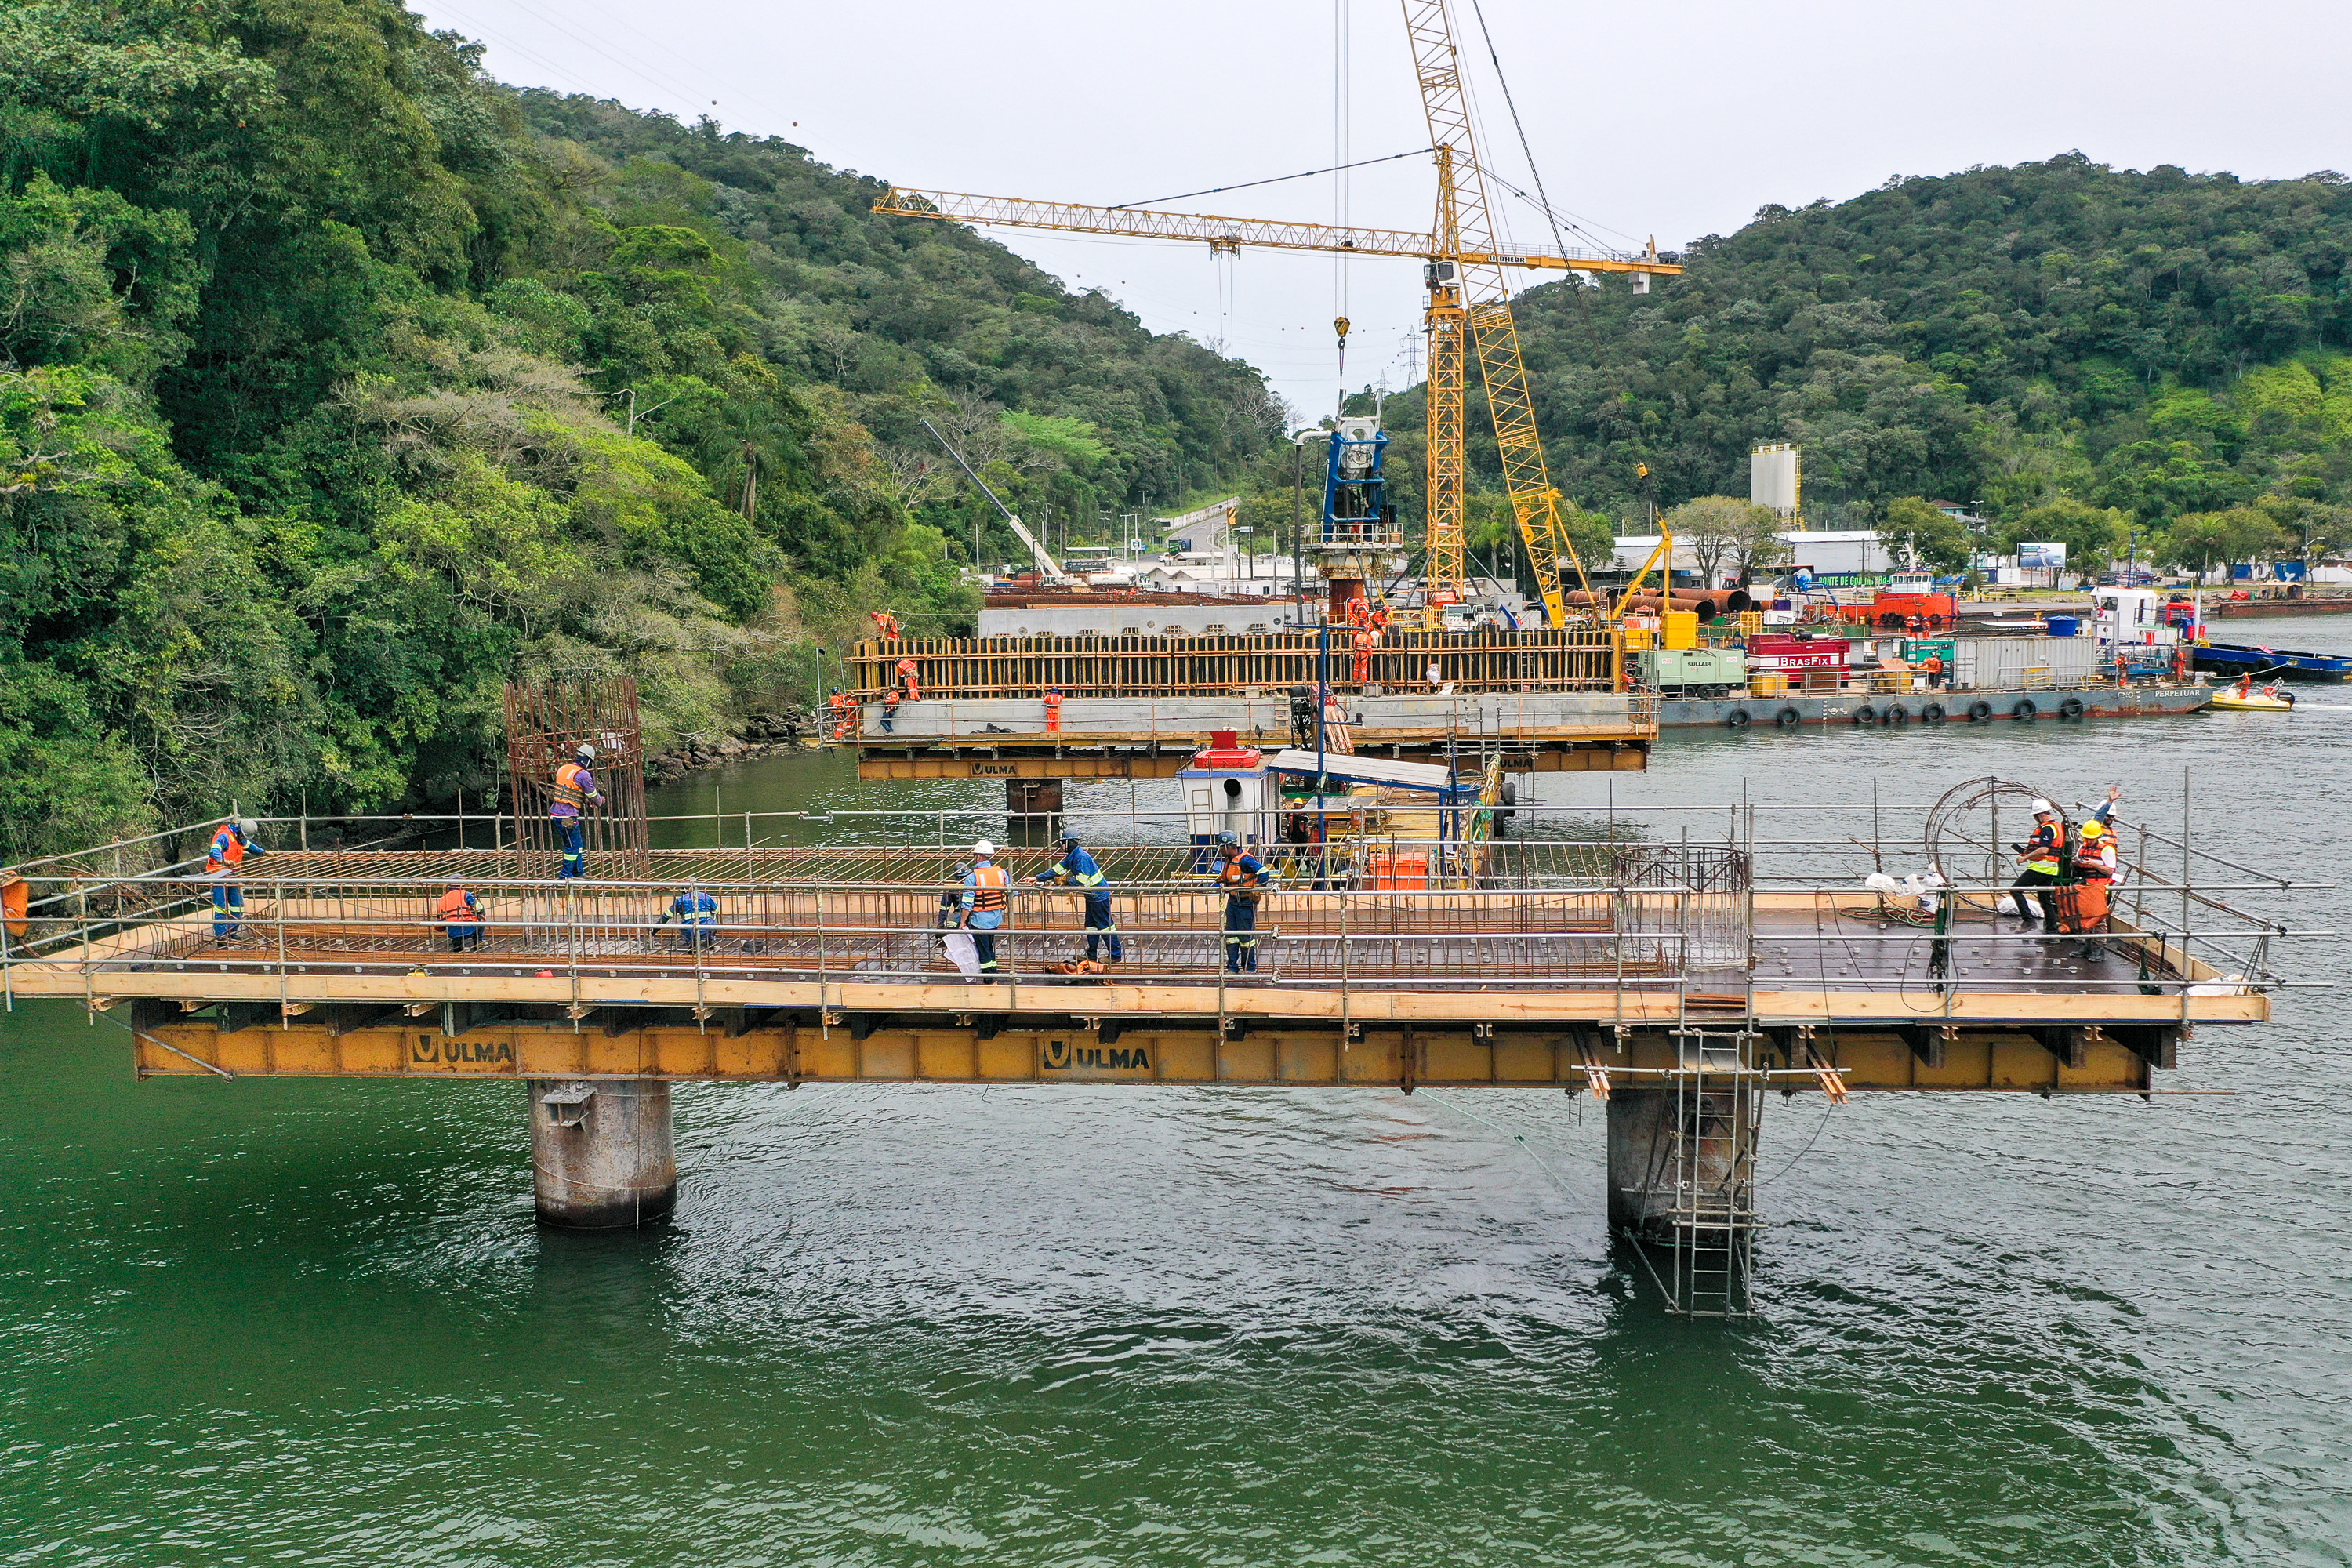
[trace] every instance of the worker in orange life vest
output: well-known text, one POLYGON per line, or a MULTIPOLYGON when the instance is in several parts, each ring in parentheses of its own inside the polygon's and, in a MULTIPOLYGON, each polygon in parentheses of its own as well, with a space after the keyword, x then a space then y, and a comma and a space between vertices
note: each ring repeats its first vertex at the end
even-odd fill
POLYGON ((903 657, 897 662, 896 670, 904 686, 907 700, 913 701, 921 700, 918 678, 919 665, 913 657, 903 657))
POLYGON ((885 640, 897 640, 903 635, 900 624, 896 616, 886 611, 869 611, 869 617, 874 621, 879 636, 885 640))
POLYGON ((555 769, 550 815, 562 848, 562 861, 556 879, 578 879, 584 876, 584 809, 604 804, 588 765, 596 759, 595 746, 583 742, 576 749, 573 758, 555 769))
POLYGON ((463 887, 452 887, 440 897, 436 913, 443 924, 453 953, 479 947, 483 939, 482 908, 476 894, 463 887))
POLYGON ((10 939, 21 940, 27 934, 29 924, 28 915, 30 885, 15 868, 0 868, 0 919, 4 919, 6 934, 10 939))
POLYGON ((883 700, 880 721, 880 731, 885 734, 894 733, 895 718, 902 700, 900 691, 895 685, 886 689, 883 700))
POLYGON ((995 849, 992 842, 984 839, 972 845, 973 866, 964 878, 961 902, 963 910, 962 923, 971 933, 979 963, 980 978, 983 984, 993 984, 997 982, 998 968, 994 935, 1003 925, 1009 914, 1010 877, 1008 871, 993 863, 995 849))
POLYGON ((1064 700, 1057 688, 1048 687, 1044 698, 1046 734, 1058 735, 1062 728, 1062 707, 1064 700))
POLYGON ((1369 630, 1359 630, 1353 636, 1354 658, 1354 682, 1360 687, 1370 680, 1372 652, 1375 643, 1374 635, 1369 630))
POLYGON ((207 849, 205 875, 214 881, 213 900, 215 910, 213 928, 215 940, 226 942, 243 936, 241 919, 244 905, 239 879, 241 862, 247 853, 259 856, 267 852, 252 840, 258 827, 254 819, 236 819, 225 823, 216 832, 207 849))
POLYGON ((837 742, 848 740, 852 732, 854 710, 843 692, 838 689, 834 689, 829 695, 829 705, 832 715, 832 739, 837 742))

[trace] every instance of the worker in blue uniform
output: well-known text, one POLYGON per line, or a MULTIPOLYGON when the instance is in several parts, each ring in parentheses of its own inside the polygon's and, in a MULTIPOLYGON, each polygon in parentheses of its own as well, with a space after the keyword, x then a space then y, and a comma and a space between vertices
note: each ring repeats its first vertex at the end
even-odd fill
POLYGON ((1084 925, 1087 932, 1084 954, 1088 961, 1097 959, 1099 945, 1107 942, 1110 962, 1123 960, 1122 944, 1114 915, 1112 898, 1105 873, 1074 832, 1065 832, 1059 841, 1060 859, 1034 879, 1038 882, 1077 887, 1084 891, 1084 925))
POLYGON ((1265 865, 1241 847, 1235 836, 1228 831, 1216 837, 1220 858, 1217 881, 1226 891, 1223 922, 1226 971, 1255 973, 1257 969, 1256 916, 1262 889, 1271 885, 1275 876, 1265 865))
POLYGON ((699 889, 690 888, 677 894, 657 924, 677 921, 680 927, 679 944, 682 950, 694 951, 707 950, 715 942, 718 925, 718 903, 711 894, 699 889))

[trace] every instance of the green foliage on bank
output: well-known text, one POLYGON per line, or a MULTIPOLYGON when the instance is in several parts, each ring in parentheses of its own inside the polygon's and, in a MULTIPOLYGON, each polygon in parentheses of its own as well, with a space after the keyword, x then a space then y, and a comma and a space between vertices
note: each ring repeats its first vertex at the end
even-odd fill
MULTIPOLYGON (((1635 465, 1651 466, 1658 504, 1747 490, 1750 446, 1786 439, 1804 445, 1806 510, 1813 527, 1893 526, 1939 564, 1965 557, 1947 530, 1899 501, 1958 500, 1991 521, 1972 546, 2064 537, 2084 563, 2126 553, 2190 566, 2352 547, 2352 184, 2335 173, 2263 183, 2162 167, 2137 174, 2068 154, 2040 163, 1902 181, 1847 202, 1767 207, 1735 235, 1702 238, 1684 254, 1688 271, 1640 296, 1624 279, 1546 284, 1518 297, 1517 318, 1554 481, 1579 505, 1631 521, 1648 515, 1635 465)), ((1419 390, 1387 403, 1401 496, 1418 503, 1419 390)), ((1492 489, 1501 483, 1481 395, 1473 388, 1472 484, 1492 489)))
POLYGON ((803 689, 814 641, 835 646, 886 606, 919 633, 968 630, 978 602, 962 569, 1009 556, 1010 542, 918 423, 928 416, 1023 509, 1111 510, 1215 480, 1263 451, 1276 421, 1259 377, 1183 340, 1156 337, 1099 294, 1076 294, 969 230, 869 214, 879 183, 822 166, 793 146, 489 81, 473 48, 386 0, 26 0, 0 10, 0 856, 227 809, 373 810, 486 793, 497 784, 500 681, 518 674, 634 672, 656 745, 803 689))

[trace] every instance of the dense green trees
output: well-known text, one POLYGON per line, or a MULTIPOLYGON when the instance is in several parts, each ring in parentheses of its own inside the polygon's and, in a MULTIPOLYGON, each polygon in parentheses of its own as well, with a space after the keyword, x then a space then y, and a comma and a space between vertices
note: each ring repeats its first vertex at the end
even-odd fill
POLYGON ((805 660, 807 637, 838 638, 886 604, 920 632, 967 627, 977 601, 957 564, 981 514, 916 422, 961 429, 1020 507, 1114 508, 1207 483, 1259 458, 1276 422, 1259 377, 1185 341, 1154 337, 1101 296, 1076 295, 968 230, 870 216, 877 183, 823 168, 794 147, 489 82, 462 39, 431 34, 394 0, 23 0, 0 11, 0 855, 238 805, 357 809, 486 790, 495 782, 499 682, 517 672, 634 670, 655 741, 719 724, 805 660))
MULTIPOLYGON (((1807 510, 1815 526, 1876 524, 1898 498, 1958 500, 2005 526, 2062 497, 2121 513, 2141 531, 2143 558, 2176 518, 2295 501, 2337 509, 2352 502, 2352 184, 2334 172, 2261 184, 2164 167, 2132 174, 2068 154, 2039 163, 1898 181, 1847 203, 1765 208, 1738 234, 1698 240, 1684 256, 1689 271, 1637 296, 1623 279, 1547 284, 1520 296, 1517 316, 1556 482, 1581 504, 1632 519, 1641 510, 1635 464, 1650 464, 1663 500, 1746 490, 1749 446, 1782 438, 1804 444, 1807 510)), ((1475 482, 1498 482, 1480 399, 1472 397, 1475 482)), ((1392 426, 1419 423, 1419 393, 1389 402, 1392 426)))

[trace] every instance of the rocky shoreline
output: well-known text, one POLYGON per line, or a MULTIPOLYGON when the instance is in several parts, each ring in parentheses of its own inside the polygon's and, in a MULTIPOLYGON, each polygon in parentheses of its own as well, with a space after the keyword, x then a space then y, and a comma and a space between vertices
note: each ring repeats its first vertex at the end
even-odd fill
POLYGON ((643 775, 649 785, 671 782, 683 776, 751 756, 810 749, 820 743, 820 727, 814 713, 799 710, 786 713, 761 712, 749 716, 735 733, 689 735, 665 752, 647 757, 643 775))

